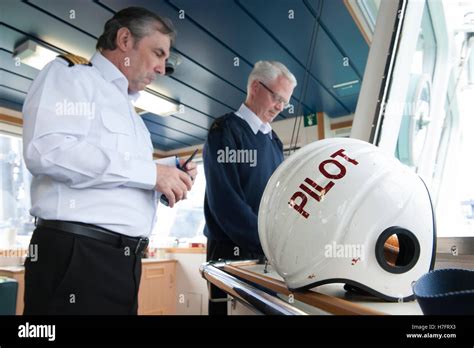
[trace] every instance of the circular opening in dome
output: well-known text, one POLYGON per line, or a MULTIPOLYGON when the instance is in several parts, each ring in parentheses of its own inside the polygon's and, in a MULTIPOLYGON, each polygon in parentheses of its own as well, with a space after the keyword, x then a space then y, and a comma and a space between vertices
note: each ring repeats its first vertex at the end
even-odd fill
POLYGON ((420 246, 418 240, 414 234, 408 230, 400 227, 393 226, 385 230, 379 237, 376 244, 375 250, 377 261, 383 269, 389 272, 398 274, 407 272, 417 263, 420 253, 420 246))

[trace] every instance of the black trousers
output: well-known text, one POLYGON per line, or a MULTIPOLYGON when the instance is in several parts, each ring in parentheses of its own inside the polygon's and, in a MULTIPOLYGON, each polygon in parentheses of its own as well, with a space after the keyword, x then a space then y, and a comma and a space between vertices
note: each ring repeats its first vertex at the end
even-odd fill
MULTIPOLYGON (((207 253, 206 257, 207 261, 216 261, 220 259, 229 260, 239 260, 256 259, 263 260, 264 255, 255 254, 241 248, 231 242, 208 239, 207 242, 207 253)), ((210 297, 208 305, 208 315, 227 315, 227 302, 224 301, 214 302, 210 300, 213 299, 221 300, 227 299, 227 293, 210 283, 210 290, 209 295, 210 297)))
POLYGON ((141 256, 134 253, 121 245, 110 245, 97 240, 39 226, 32 234, 31 244, 37 246, 37 254, 27 258, 25 262, 25 276, 24 315, 136 315, 138 307, 138 294, 141 272, 141 256))

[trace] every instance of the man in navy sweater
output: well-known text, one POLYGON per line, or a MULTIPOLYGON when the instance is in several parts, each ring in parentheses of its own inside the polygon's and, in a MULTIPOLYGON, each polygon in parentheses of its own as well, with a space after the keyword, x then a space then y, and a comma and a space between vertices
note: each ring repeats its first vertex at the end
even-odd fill
MULTIPOLYGON (((284 159, 282 143, 270 125, 273 120, 288 104, 297 82, 294 76, 283 64, 273 61, 259 61, 255 65, 248 79, 246 100, 236 112, 227 114, 217 119, 211 126, 203 152, 204 166, 207 185, 204 206, 206 225, 203 233, 208 237, 207 248, 207 260, 230 259, 234 260, 264 257, 258 235, 258 211, 261 198, 269 178, 284 159)), ((218 302, 209 301, 209 315, 227 315, 227 305, 225 300, 218 302)), ((226 299, 226 293, 212 285, 210 295, 212 299, 226 299)))

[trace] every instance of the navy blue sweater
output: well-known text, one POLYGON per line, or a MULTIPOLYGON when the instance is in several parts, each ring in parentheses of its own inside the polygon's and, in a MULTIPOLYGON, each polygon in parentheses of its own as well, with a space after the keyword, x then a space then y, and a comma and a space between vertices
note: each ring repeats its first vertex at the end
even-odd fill
POLYGON ((258 235, 258 209, 263 192, 270 177, 284 159, 282 144, 274 131, 271 136, 260 132, 254 134, 248 123, 231 112, 216 120, 211 127, 203 151, 203 156, 206 181, 206 191, 204 205, 206 223, 204 234, 211 239, 233 243, 243 249, 254 253, 263 254, 258 235))

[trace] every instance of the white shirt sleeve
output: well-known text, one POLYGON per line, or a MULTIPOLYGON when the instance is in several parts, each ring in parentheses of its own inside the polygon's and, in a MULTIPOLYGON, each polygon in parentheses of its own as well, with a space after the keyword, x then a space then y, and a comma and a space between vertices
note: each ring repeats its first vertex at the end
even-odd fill
POLYGON ((156 183, 156 166, 152 159, 146 160, 131 153, 122 153, 109 147, 102 146, 96 138, 90 136, 93 130, 94 120, 101 105, 95 106, 95 115, 64 114, 58 111, 60 107, 70 102, 75 103, 97 103, 114 102, 109 100, 95 100, 95 88, 85 69, 93 69, 86 66, 79 66, 69 67, 57 59, 42 70, 31 87, 23 108, 24 126, 24 158, 27 166, 31 173, 36 176, 43 175, 64 183, 72 188, 109 188, 123 186, 152 190, 156 183))

